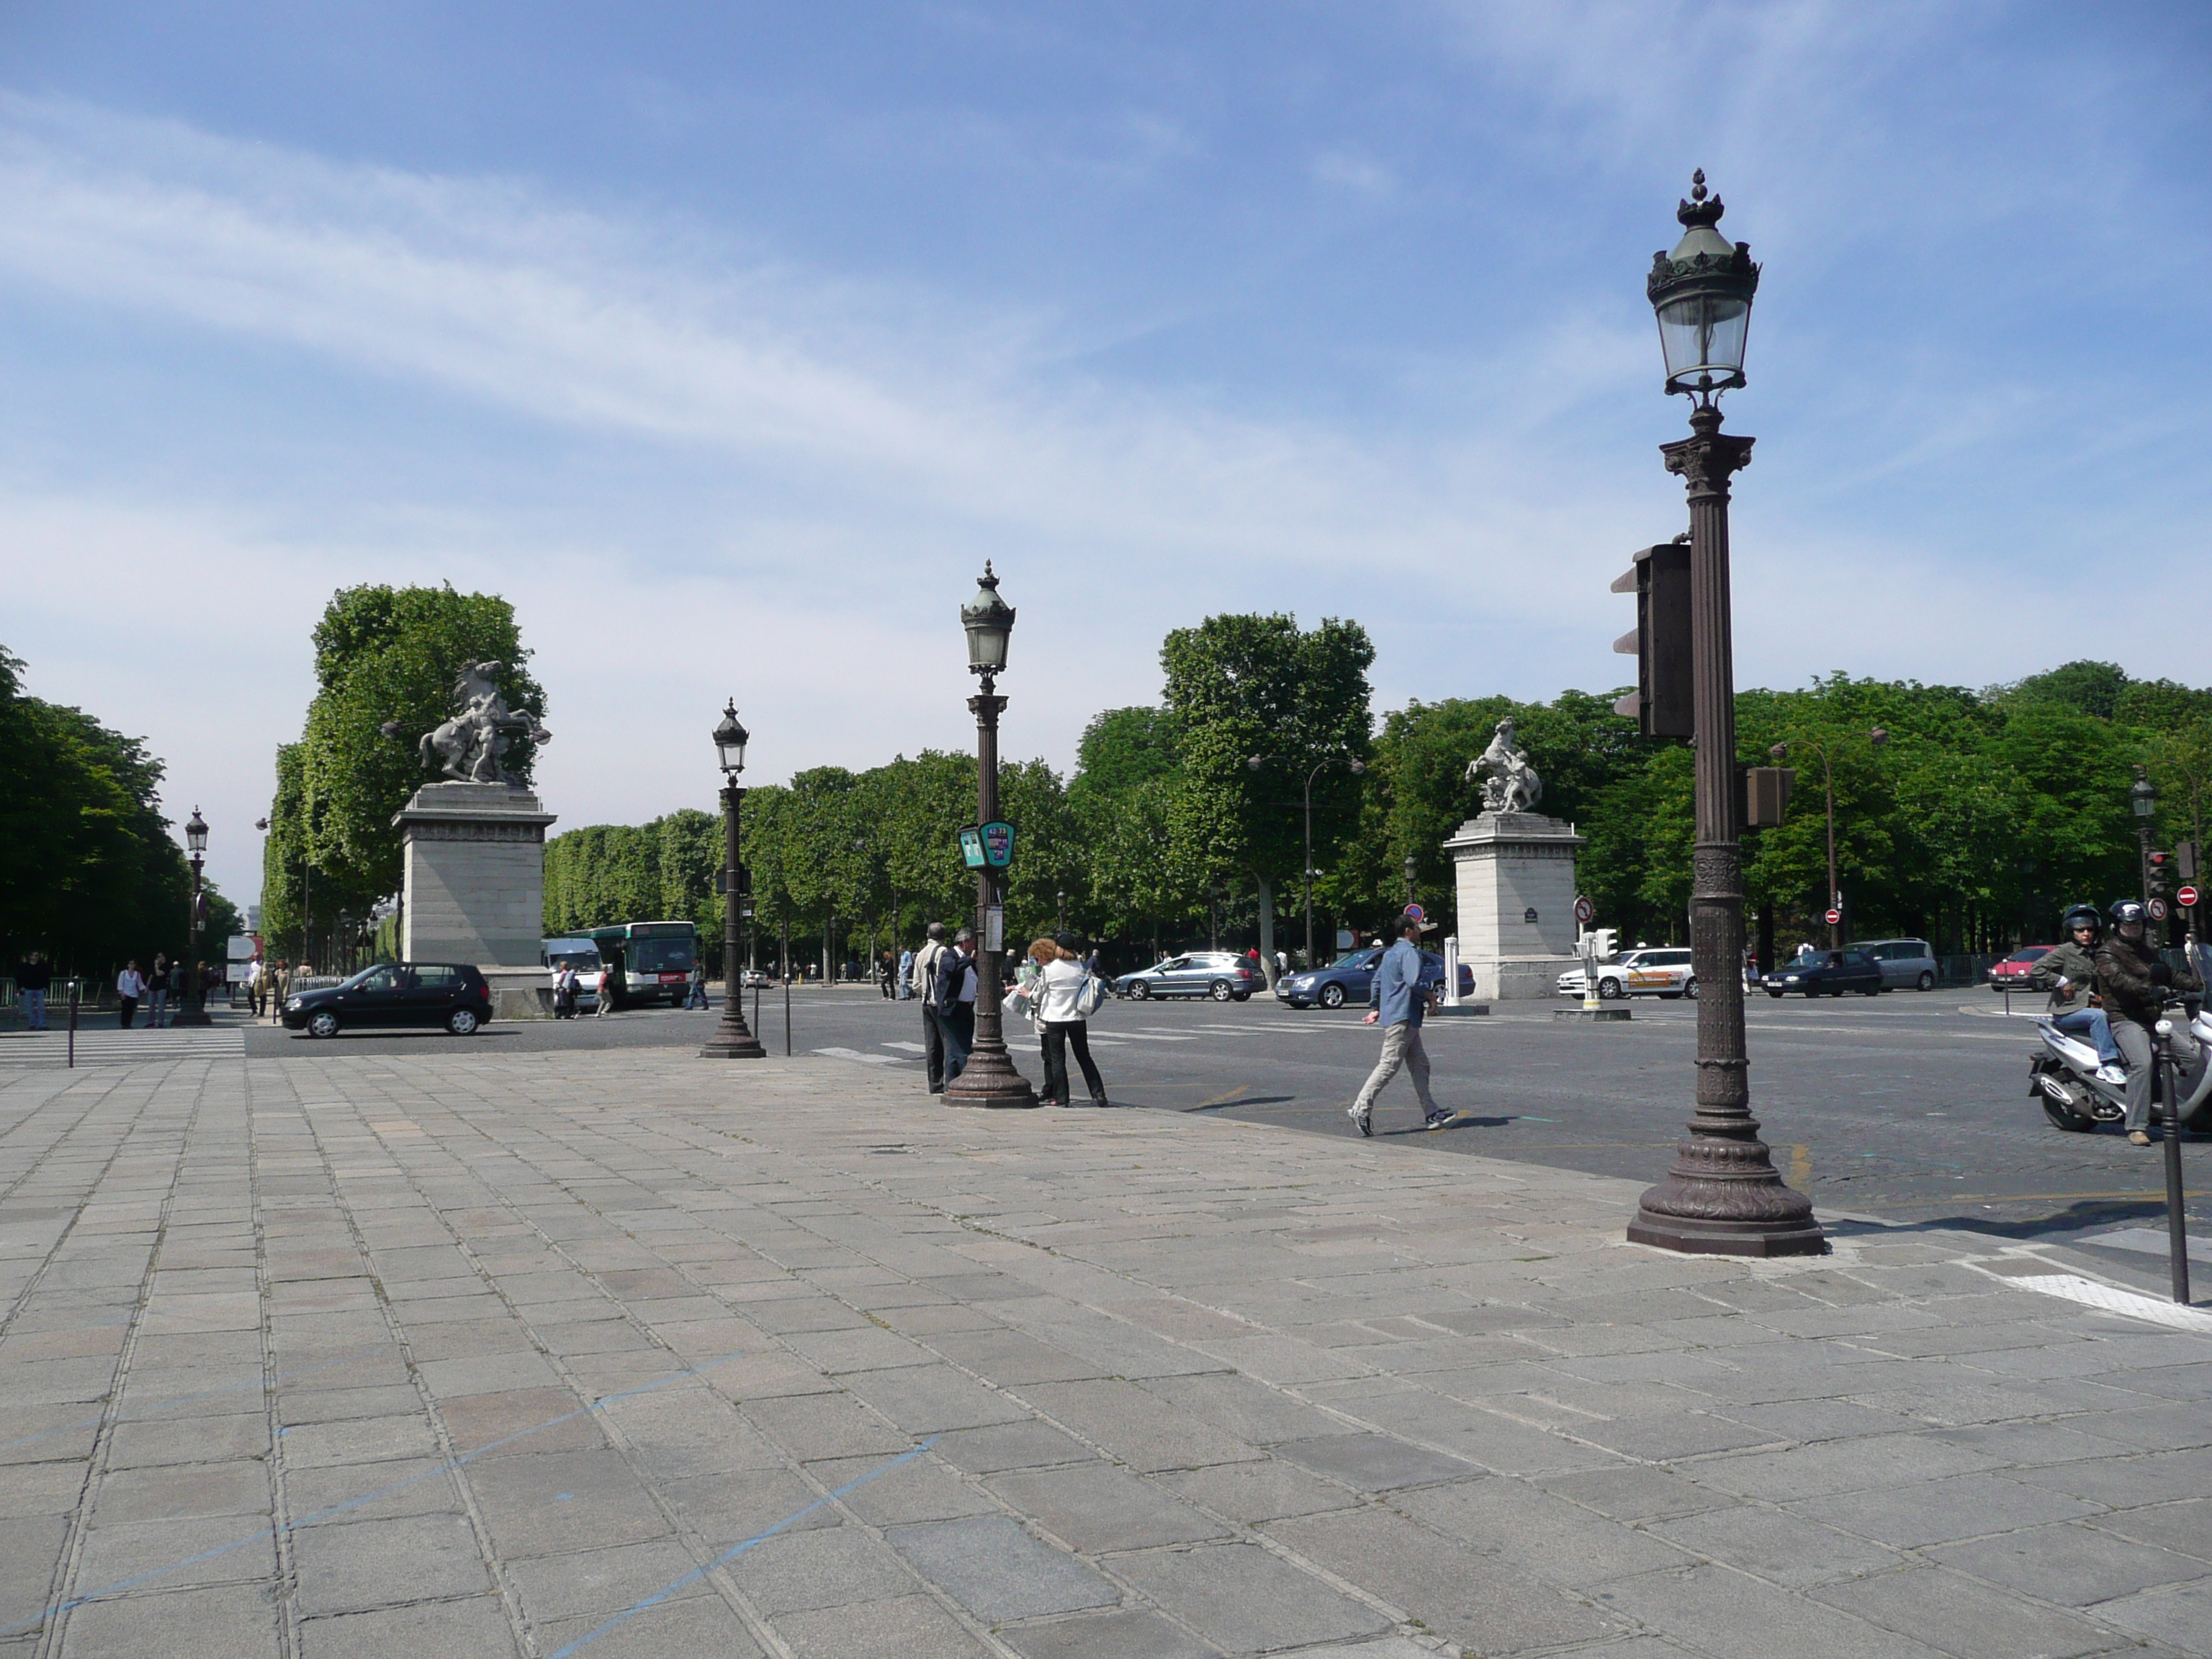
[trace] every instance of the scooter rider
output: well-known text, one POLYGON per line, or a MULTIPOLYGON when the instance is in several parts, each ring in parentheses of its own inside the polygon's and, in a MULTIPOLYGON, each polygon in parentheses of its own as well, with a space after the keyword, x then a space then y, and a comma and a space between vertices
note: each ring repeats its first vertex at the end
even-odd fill
POLYGON ((2122 1054, 2112 1036, 2109 1018, 2103 1009, 2089 1006, 2096 981, 2095 955, 2103 919, 2094 906, 2083 904, 2066 911, 2062 926, 2069 939, 2037 961, 2030 972, 2031 987, 2051 992, 2048 1010, 2051 1024, 2062 1032, 2089 1038, 2100 1060, 2099 1079, 2107 1084, 2120 1085, 2128 1080, 2120 1063, 2122 1054))
MULTIPOLYGON (((2145 937, 2146 907, 2136 900, 2122 900, 2109 907, 2113 930, 2095 954, 2096 985, 2117 1043, 2128 1067, 2124 1121, 2129 1139, 2136 1146, 2151 1145, 2148 1129, 2152 1081, 2152 1026, 2162 1016, 2167 988, 2197 990, 2203 988, 2193 972, 2177 975, 2158 955, 2145 937)), ((2197 1043, 2177 1021, 2172 1042, 2185 1074, 2193 1075, 2200 1056, 2197 1043)))

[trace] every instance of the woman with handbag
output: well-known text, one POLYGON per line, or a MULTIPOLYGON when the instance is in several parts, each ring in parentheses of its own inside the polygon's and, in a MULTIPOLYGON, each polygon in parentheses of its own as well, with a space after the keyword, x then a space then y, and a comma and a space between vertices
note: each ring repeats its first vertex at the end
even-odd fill
POLYGON ((1072 1105, 1066 1050, 1072 1045, 1093 1105, 1103 1109, 1109 1105, 1101 1077, 1087 1045, 1087 1018, 1100 1006, 1099 981, 1085 972, 1073 951, 1051 939, 1037 939, 1027 953, 1036 971, 1013 994, 1027 1001, 1040 1030, 1044 1070, 1043 1104, 1072 1105))

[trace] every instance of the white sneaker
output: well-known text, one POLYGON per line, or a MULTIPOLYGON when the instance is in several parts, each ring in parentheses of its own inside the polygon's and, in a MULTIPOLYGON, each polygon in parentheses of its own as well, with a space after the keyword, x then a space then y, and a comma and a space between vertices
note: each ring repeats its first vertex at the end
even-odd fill
POLYGON ((2095 1074, 2099 1081, 2117 1086, 2124 1086, 2128 1080, 2128 1074, 2122 1066, 2109 1063, 2100 1066, 2095 1074))
POLYGON ((1357 1127, 1360 1133, 1365 1137, 1372 1137, 1371 1121, 1355 1106, 1347 1109, 1347 1114, 1357 1127))

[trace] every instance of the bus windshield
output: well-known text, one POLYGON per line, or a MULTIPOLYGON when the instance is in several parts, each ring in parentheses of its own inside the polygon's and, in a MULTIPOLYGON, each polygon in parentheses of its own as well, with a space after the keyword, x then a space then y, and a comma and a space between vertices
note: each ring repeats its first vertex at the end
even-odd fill
POLYGON ((627 970, 635 974, 653 974, 680 971, 688 973, 695 963, 695 941, 689 938, 652 937, 631 939, 625 951, 627 970))

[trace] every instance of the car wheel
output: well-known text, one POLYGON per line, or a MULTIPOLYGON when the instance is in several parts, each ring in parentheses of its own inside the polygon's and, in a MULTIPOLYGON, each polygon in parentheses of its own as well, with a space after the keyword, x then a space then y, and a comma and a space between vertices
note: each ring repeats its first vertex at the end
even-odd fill
POLYGON ((1212 1000, 1217 1002, 1231 1001, 1235 993, 1228 981, 1217 980, 1210 984, 1208 993, 1212 1000))
POLYGON ((1324 987, 1319 994, 1319 1001, 1323 1007, 1334 1010, 1340 1008, 1344 1003, 1346 995, 1344 988, 1340 984, 1332 983, 1324 987))
POLYGON ((1916 982, 1916 989, 1923 992, 1929 992, 1934 990, 1936 984, 1936 976, 1933 972, 1923 970, 1919 975, 1916 982))
POLYGON ((1240 1004, 1249 1000, 1253 993, 1248 992, 1236 993, 1233 1000, 1240 1004))
POLYGON ((1773 990, 1767 993, 1771 1000, 1781 1000, 1785 994, 1780 990, 1773 990))
POLYGON ((307 1022, 306 1028, 310 1036, 318 1038, 326 1038, 335 1036, 340 1030, 340 1021, 335 1013, 328 1010, 319 1010, 311 1015, 307 1022))
POLYGON ((1869 997, 1878 997, 1881 993, 1884 988, 1878 982, 1866 988, 1862 994, 1869 997))
POLYGON ((1607 978, 1601 975, 1598 985, 1598 995, 1601 1000, 1620 1000, 1625 994, 1623 985, 1618 978, 1607 978))
POLYGON ((1130 987, 1128 994, 1136 1000, 1149 1000, 1151 994, 1151 988, 1148 981, 1138 981, 1130 987))
POLYGON ((1694 1000, 1698 999, 1699 992, 1698 981, 1693 975, 1685 982, 1682 994, 1686 998, 1694 1000))
POLYGON ((453 1010, 446 1023, 447 1029, 451 1034, 459 1036, 467 1036, 475 1033, 479 1024, 478 1016, 471 1010, 465 1008, 453 1010))

